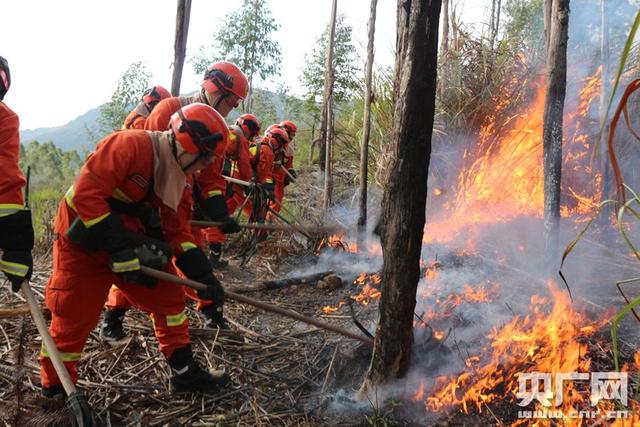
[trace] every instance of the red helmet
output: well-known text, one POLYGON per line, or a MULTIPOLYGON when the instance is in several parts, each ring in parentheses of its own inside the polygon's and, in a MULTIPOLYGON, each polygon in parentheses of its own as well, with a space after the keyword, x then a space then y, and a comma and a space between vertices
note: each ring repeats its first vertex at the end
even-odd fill
POLYGON ((277 149, 283 147, 290 142, 287 132, 282 128, 277 125, 271 125, 267 130, 265 134, 269 139, 273 145, 274 149, 277 149))
POLYGON ((235 64, 224 61, 220 61, 210 65, 205 73, 202 85, 207 93, 213 93, 219 91, 226 93, 232 93, 241 99, 245 99, 248 93, 248 81, 245 75, 235 64))
POLYGON ((287 120, 280 122, 279 126, 285 129, 289 135, 290 139, 292 139, 295 135, 297 131, 297 126, 291 121, 287 120))
POLYGON ((261 123, 255 115, 249 113, 245 113, 240 116, 236 121, 236 125, 240 126, 243 130, 248 139, 252 139, 256 136, 260 134, 261 128, 261 123))
POLYGON ((172 115, 170 121, 170 126, 177 140, 186 152, 194 154, 214 153, 221 145, 223 153, 228 142, 228 128, 223 117, 214 109, 208 105, 200 103, 193 103, 182 108, 172 115))
POLYGON ((163 99, 171 97, 171 93, 168 90, 161 86, 154 86, 144 92, 142 100, 145 104, 149 104, 163 100, 163 99))
POLYGON ((4 57, 0 56, 0 100, 2 100, 9 89, 11 81, 9 67, 7 62, 4 57))

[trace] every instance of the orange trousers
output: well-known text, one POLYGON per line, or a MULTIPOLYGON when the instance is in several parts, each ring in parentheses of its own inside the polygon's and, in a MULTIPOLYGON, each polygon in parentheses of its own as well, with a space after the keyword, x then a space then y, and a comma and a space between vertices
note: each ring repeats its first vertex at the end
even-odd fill
MULTIPOLYGON (((184 312, 185 298, 181 287, 172 283, 160 281, 155 288, 151 289, 140 285, 125 283, 108 268, 106 252, 89 253, 71 242, 61 233, 54 243, 54 269, 45 290, 45 302, 52 314, 50 333, 74 382, 78 380, 77 364, 89 334, 95 327, 98 322, 102 308, 113 285, 123 294, 123 298, 151 315, 155 333, 161 352, 169 358, 175 349, 189 345, 188 320, 184 312)), ((40 356, 42 386, 49 387, 61 384, 49 356, 47 349, 43 345, 40 356)), ((176 274, 173 266, 168 266, 165 271, 176 274)))

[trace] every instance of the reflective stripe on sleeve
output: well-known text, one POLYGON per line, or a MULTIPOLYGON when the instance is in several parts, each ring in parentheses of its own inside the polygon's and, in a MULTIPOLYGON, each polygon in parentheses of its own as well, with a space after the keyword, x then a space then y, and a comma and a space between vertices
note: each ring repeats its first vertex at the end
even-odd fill
POLYGON ((130 260, 121 262, 113 262, 112 266, 111 268, 113 272, 117 273, 121 273, 131 271, 140 270, 140 263, 138 257, 130 260))
POLYGON ((5 273, 20 277, 25 277, 29 270, 29 266, 23 264, 1 260, 0 261, 0 270, 4 271, 5 273))
MULTIPOLYGON (((67 353, 65 352, 60 352, 61 357, 64 362, 71 362, 78 361, 81 357, 81 353, 77 353, 71 352, 67 353)), ((40 356, 43 357, 50 358, 50 356, 44 344, 41 345, 41 349, 40 356)))
POLYGON ((182 312, 179 313, 175 315, 167 315, 166 318, 166 322, 168 327, 174 327, 182 325, 187 319, 187 317, 183 310, 182 312))
POLYGON ((0 204, 0 217, 11 215, 24 208, 24 206, 20 204, 0 204))
POLYGON ((189 250, 197 247, 197 245, 191 242, 184 242, 180 244, 183 252, 185 252, 189 250))

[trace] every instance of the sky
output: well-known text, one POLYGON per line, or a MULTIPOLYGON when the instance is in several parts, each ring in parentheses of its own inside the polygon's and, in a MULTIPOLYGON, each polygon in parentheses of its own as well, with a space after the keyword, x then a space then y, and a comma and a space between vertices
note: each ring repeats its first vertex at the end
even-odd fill
MULTIPOLYGON (((176 6, 176 0, 21 0, 3 2, 0 30, 0 55, 7 59, 11 68, 12 86, 4 100, 19 116, 22 130, 62 125, 109 100, 120 77, 133 62, 142 61, 153 74, 151 82, 170 89, 172 69, 176 6)), ((298 80, 304 63, 329 20, 331 0, 269 0, 271 11, 280 28, 274 37, 280 44, 282 51, 282 76, 276 81, 257 85, 275 88, 277 83, 284 83, 298 96, 304 91, 298 80)), ((213 44, 213 35, 225 22, 224 17, 242 4, 241 0, 193 0, 187 47, 187 58, 201 46, 213 44)), ((378 0, 375 41, 376 64, 392 66, 395 43, 396 0, 378 0)), ((338 0, 338 12, 346 15, 347 21, 353 28, 353 40, 364 61, 370 0, 338 0)), ((202 76, 194 74, 190 64, 186 62, 181 85, 182 94, 199 88, 202 76)), ((468 16, 483 16, 488 0, 467 0, 459 3, 468 16)))

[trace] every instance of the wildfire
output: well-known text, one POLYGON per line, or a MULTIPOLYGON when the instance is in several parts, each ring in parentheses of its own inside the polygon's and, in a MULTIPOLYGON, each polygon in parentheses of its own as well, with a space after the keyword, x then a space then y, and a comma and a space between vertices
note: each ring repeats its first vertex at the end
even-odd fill
MULTIPOLYGON (((572 372, 589 372, 591 361, 587 356, 587 348, 586 339, 592 336, 599 326, 584 315, 574 310, 565 292, 559 290, 549 283, 553 305, 550 313, 545 313, 548 299, 536 296, 531 297, 531 313, 523 318, 517 316, 504 326, 491 332, 488 337, 490 343, 481 357, 466 359, 465 364, 472 370, 453 377, 440 377, 436 382, 435 391, 424 401, 427 409, 436 411, 453 405, 460 406, 462 411, 468 414, 472 407, 482 413, 484 405, 498 399, 505 399, 515 402, 518 389, 518 377, 521 373, 540 372, 554 374, 572 372)), ((562 409, 571 410, 588 406, 588 393, 568 383, 565 390, 562 409)))
MULTIPOLYGON (((447 208, 447 217, 444 221, 434 222, 428 225, 425 231, 424 243, 446 242, 470 225, 503 222, 525 215, 529 216, 542 217, 544 201, 542 147, 543 123, 546 86, 541 80, 535 84, 537 89, 533 100, 526 110, 498 122, 498 118, 511 109, 512 98, 500 93, 496 99, 496 113, 487 119, 478 136, 478 150, 466 150, 464 154, 465 166, 459 174, 451 210, 447 208)), ((586 130, 594 128, 588 117, 589 110, 600 91, 600 68, 595 74, 582 81, 577 106, 565 115, 564 126, 566 130, 563 145, 563 191, 565 195, 561 209, 561 216, 586 215, 595 212, 600 200, 601 188, 599 175, 591 169, 589 159, 593 140, 586 130)), ((521 85, 526 83, 515 81, 511 83, 521 85)))

